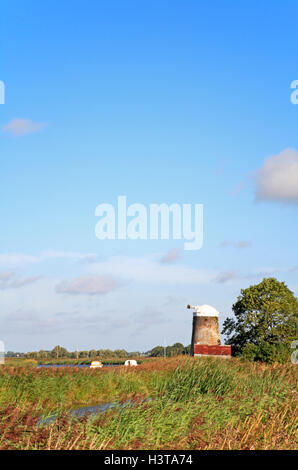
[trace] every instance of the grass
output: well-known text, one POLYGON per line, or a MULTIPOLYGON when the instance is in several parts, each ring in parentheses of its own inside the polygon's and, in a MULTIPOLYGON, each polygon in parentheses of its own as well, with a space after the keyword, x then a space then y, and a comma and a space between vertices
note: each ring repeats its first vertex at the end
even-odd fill
POLYGON ((32 367, 4 366, 0 367, 0 449, 194 449, 295 449, 297 441, 297 393, 296 388, 297 374, 295 365, 271 365, 243 362, 237 359, 228 360, 205 358, 180 357, 168 359, 145 360, 137 369, 123 367, 94 370, 74 368, 50 369, 37 369, 32 367), (67 410, 81 406, 109 402, 124 402, 131 399, 131 405, 117 409, 111 409, 99 415, 75 419, 68 416, 67 410), (37 427, 40 414, 59 412, 56 421, 47 426, 37 427), (152 400, 144 401, 149 396, 152 400))

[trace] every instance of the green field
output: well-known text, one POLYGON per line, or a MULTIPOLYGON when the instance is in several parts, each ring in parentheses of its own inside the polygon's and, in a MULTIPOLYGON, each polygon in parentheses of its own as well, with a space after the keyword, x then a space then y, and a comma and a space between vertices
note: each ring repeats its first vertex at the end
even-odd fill
POLYGON ((91 370, 87 368, 36 369, 37 362, 32 360, 11 360, 0 368, 0 449, 252 449, 295 449, 297 445, 297 370, 295 365, 265 364, 245 362, 235 358, 229 360, 206 358, 179 357, 170 359, 164 358, 146 360, 136 368, 115 367, 91 370), (129 406, 110 409, 103 413, 76 419, 69 416, 68 411, 79 407, 109 402, 124 403, 131 399, 129 406), (49 425, 38 426, 39 418, 54 412, 58 414, 56 420, 49 425))

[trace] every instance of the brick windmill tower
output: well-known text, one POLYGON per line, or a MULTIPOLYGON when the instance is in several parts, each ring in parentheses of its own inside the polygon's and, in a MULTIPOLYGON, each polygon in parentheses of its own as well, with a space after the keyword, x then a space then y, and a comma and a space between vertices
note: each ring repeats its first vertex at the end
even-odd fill
POLYGON ((231 345, 221 345, 219 330, 218 319, 219 312, 213 307, 209 305, 195 306, 187 305, 188 309, 193 309, 193 324, 191 346, 191 356, 208 356, 230 358, 231 356, 231 345))

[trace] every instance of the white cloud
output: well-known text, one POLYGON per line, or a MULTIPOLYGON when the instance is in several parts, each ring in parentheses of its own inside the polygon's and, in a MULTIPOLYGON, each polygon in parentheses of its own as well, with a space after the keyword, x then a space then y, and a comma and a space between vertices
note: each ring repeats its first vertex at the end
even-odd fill
POLYGON ((71 281, 63 281, 56 286, 56 292, 76 295, 80 294, 87 295, 104 295, 114 290, 120 286, 120 283, 111 277, 107 277, 94 275, 90 276, 80 277, 75 279, 71 281))
POLYGON ((257 201, 277 201, 287 203, 298 203, 298 152, 294 149, 288 148, 277 155, 267 158, 262 167, 256 172, 256 192, 255 196, 257 201))
POLYGON ((45 127, 46 123, 33 123, 30 119, 26 119, 14 118, 16 119, 12 119, 9 123, 2 127, 3 132, 7 132, 12 134, 16 136, 21 136, 39 131, 40 130, 44 127, 45 127))

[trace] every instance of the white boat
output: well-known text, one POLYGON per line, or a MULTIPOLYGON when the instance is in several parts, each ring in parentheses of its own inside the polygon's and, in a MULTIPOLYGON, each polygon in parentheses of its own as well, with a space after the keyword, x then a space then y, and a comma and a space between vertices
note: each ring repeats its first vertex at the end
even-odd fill
POLYGON ((124 364, 126 366, 136 366, 138 365, 136 360, 126 360, 124 364))
POLYGON ((91 368, 102 368, 103 366, 103 364, 99 361, 92 361, 90 367, 91 368))

